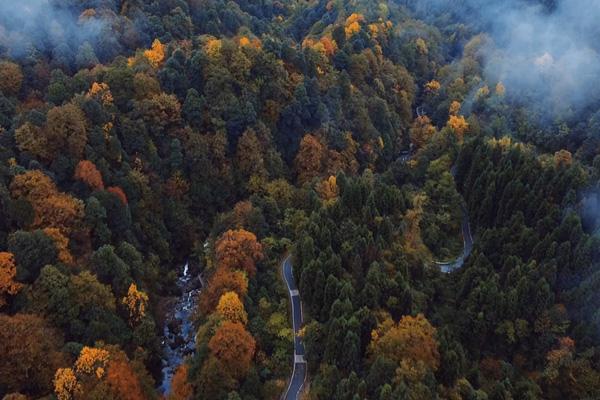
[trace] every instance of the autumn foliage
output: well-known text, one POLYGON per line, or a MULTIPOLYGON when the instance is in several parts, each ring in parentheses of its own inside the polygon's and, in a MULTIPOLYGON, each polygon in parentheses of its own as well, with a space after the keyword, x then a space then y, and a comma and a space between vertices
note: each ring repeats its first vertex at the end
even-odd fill
POLYGON ((15 176, 10 186, 11 193, 14 198, 21 198, 27 200, 32 206, 35 213, 35 217, 32 226, 34 228, 56 228, 66 235, 69 235, 74 228, 78 226, 80 221, 83 217, 83 203, 67 194, 59 192, 53 181, 46 175, 38 170, 34 170, 15 176))
POLYGON ((436 131, 435 127, 431 124, 431 120, 426 116, 420 116, 415 119, 412 125, 410 131, 410 139, 414 146, 419 149, 425 146, 432 138, 436 131))
POLYGON ((0 387, 13 391, 17 391, 22 388, 28 388, 33 391, 46 392, 51 391, 54 371, 65 364, 65 356, 59 351, 63 345, 63 337, 47 321, 38 315, 28 314, 18 314, 11 316, 4 314, 0 314, 0 373, 0 387))
POLYGON ((562 149, 554 154, 554 160, 555 164, 557 167, 561 166, 565 166, 567 167, 573 164, 573 158, 571 153, 567 150, 562 149))
POLYGON ((93 162, 86 160, 81 160, 76 166, 74 178, 82 181, 86 184, 91 188, 95 190, 100 190, 104 188, 104 185, 101 174, 98 170, 93 162))
POLYGON ((327 179, 322 181, 317 184, 316 189, 319 195, 323 201, 327 204, 331 204, 339 195, 339 189, 337 185, 337 180, 335 176, 331 176, 327 179))
POLYGON ((233 322, 241 323, 246 325, 248 321, 248 317, 243 304, 240 300, 238 294, 232 291, 224 293, 220 298, 216 310, 218 315, 219 315, 226 320, 233 322))
POLYGON ((463 140, 465 132, 468 130, 469 126, 468 122, 465 120, 464 116, 450 115, 447 125, 453 131, 457 137, 459 141, 463 140))
POLYGON ((58 368, 54 376, 54 391, 59 400, 82 400, 92 398, 110 398, 126 400, 142 400, 147 398, 142 386, 140 376, 136 371, 132 362, 128 359, 126 354, 116 346, 109 346, 105 348, 84 346, 72 368, 58 368))
POLYGON ((221 267, 216 270, 209 280, 206 288, 202 290, 200 297, 200 307, 203 312, 207 314, 214 310, 223 294, 230 291, 236 293, 241 299, 247 294, 248 288, 248 280, 247 276, 244 272, 229 270, 221 267))
POLYGON ((436 371, 440 364, 440 356, 438 350, 438 344, 435 338, 436 330, 422 314, 418 314, 416 317, 408 316, 404 316, 397 324, 385 325, 378 330, 373 331, 372 335, 371 350, 373 355, 385 357, 397 363, 401 369, 400 373, 414 374, 411 378, 417 378, 427 370, 436 371))
POLYGON ((216 243, 215 251, 217 263, 220 268, 241 270, 246 272, 249 276, 253 276, 256 272, 256 262, 263 259, 262 246, 257 240, 256 236, 252 233, 243 229, 231 230, 224 232, 216 243))
POLYGON ((70 252, 69 247, 69 238, 62 234, 60 230, 56 228, 46 228, 42 231, 55 242, 54 243, 58 252, 58 258, 60 262, 67 264, 73 264, 73 258, 70 252))
POLYGON ((15 63, 7 61, 2 61, 0 64, 0 92, 12 96, 17 95, 20 91, 23 79, 23 74, 19 65, 15 63))
POLYGON ((361 30, 361 25, 365 20, 363 14, 353 13, 346 20, 345 25, 345 29, 346 37, 350 37, 357 33, 361 30))
POLYGON ((171 380, 171 391, 166 400, 187 400, 191 399, 193 392, 193 388, 191 384, 187 382, 188 376, 188 368, 186 364, 181 364, 177 369, 171 380))
POLYGON ((132 283, 129 287, 127 295, 122 299, 122 303, 124 304, 127 309, 129 313, 130 323, 134 324, 140 321, 144 317, 146 313, 146 309, 148 301, 148 296, 143 292, 137 289, 136 283, 132 283))
POLYGON ((121 188, 117 186, 112 186, 105 189, 109 192, 113 194, 120 200, 123 205, 127 205, 128 204, 128 200, 126 195, 122 188, 121 188))
POLYGON ((8 252, 0 252, 0 308, 7 304, 7 297, 17 294, 22 287, 22 285, 14 280, 16 275, 16 267, 13 254, 8 252))
POLYGON ((250 368, 251 361, 254 355, 255 349, 255 340, 242 324, 228 321, 224 321, 219 327, 211 339, 208 344, 211 354, 223 363, 223 365, 232 376, 238 379, 245 376, 250 368))
POLYGON ((108 363, 106 380, 112 392, 115 394, 116 398, 124 400, 143 400, 147 397, 144 396, 139 378, 133 370, 130 362, 126 358, 122 352, 121 354, 113 355, 108 363))
POLYGON ((148 60, 151 66, 155 68, 159 67, 163 61, 165 57, 165 51, 164 46, 159 39, 155 39, 152 44, 151 49, 145 50, 144 55, 148 60))
POLYGON ((81 386, 78 381, 73 369, 69 368, 59 368, 56 372, 53 380, 54 386, 54 391, 58 399, 59 400, 72 400, 81 393, 81 386))
POLYGON ((326 154, 326 148, 325 146, 318 137, 311 134, 307 134, 302 138, 299 150, 294 163, 299 182, 303 184, 320 175, 324 166, 326 154))

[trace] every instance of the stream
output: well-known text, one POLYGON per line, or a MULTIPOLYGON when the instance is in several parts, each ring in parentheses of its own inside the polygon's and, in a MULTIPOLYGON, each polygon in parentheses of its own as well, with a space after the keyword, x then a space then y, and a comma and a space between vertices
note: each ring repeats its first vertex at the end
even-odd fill
POLYGON ((183 272, 177 281, 177 285, 181 292, 180 297, 174 298, 168 308, 169 312, 164 324, 162 341, 161 342, 163 350, 162 371, 162 382, 159 390, 166 395, 170 392, 171 380, 178 366, 182 364, 187 356, 192 354, 195 349, 195 332, 192 318, 197 302, 201 286, 201 282, 197 275, 189 273, 189 263, 186 263, 183 268, 183 272))

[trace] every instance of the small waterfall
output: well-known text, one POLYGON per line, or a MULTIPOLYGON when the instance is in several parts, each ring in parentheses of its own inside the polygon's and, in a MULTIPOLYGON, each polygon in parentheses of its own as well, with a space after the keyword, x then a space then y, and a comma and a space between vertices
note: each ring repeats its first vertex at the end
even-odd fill
POLYGON ((166 395, 170 392, 170 388, 171 380, 178 366, 182 364, 187 356, 192 354, 195 349, 195 331, 193 326, 192 315, 195 308, 200 290, 200 280, 192 274, 189 274, 189 262, 183 266, 183 273, 177 281, 177 285, 181 291, 181 294, 172 305, 164 324, 162 343, 164 357, 162 361, 162 382, 159 390, 166 395))

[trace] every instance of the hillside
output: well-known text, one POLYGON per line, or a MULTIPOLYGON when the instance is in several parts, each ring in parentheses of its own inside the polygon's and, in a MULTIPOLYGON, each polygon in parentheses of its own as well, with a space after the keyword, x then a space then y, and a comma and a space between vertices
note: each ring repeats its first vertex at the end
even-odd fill
POLYGON ((583 0, 423 0, 259 0, 27 0, 0 3, 0 399, 228 400, 285 399, 343 400, 440 399, 591 399, 600 397, 600 274, 600 46, 597 40, 600 6, 583 0))

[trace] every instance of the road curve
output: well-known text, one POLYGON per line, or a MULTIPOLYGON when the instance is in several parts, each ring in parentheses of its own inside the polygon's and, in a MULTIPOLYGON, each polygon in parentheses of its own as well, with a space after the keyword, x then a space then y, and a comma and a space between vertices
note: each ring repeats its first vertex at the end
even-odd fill
POLYGON ((470 254, 472 250, 473 246, 473 238, 471 232, 468 212, 465 206, 461 204, 461 210, 462 216, 461 227, 463 239, 463 251, 461 255, 456 259, 452 261, 446 262, 434 262, 440 269, 443 273, 449 273, 462 267, 466 259, 470 254))
POLYGON ((291 379, 284 395, 281 399, 288 400, 295 400, 299 399, 300 393, 304 385, 307 373, 307 367, 305 359, 305 350, 301 339, 298 334, 302 326, 303 319, 302 312, 302 307, 299 292, 294 279, 290 255, 282 263, 282 273, 287 286, 291 304, 294 336, 294 365, 291 379))

